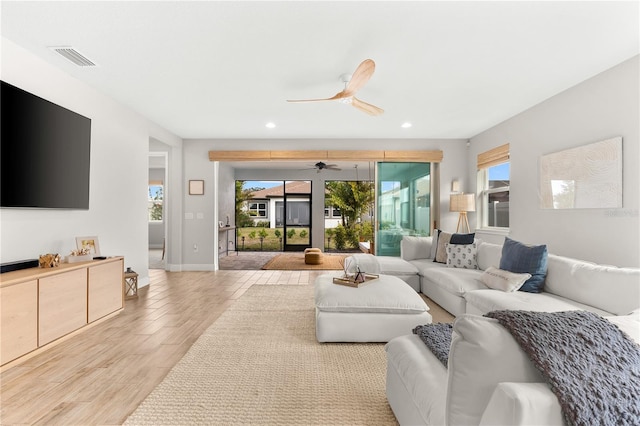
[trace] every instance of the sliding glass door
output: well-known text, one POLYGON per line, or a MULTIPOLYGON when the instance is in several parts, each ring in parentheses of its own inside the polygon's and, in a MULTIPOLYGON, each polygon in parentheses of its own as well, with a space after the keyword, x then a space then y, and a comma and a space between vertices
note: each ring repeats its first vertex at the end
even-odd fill
POLYGON ((284 224, 283 234, 284 242, 283 249, 286 251, 301 251, 311 246, 311 233, 312 229, 311 214, 311 181, 291 181, 284 184, 285 189, 283 203, 281 207, 277 212, 280 216, 280 221, 284 224))
POLYGON ((400 242, 404 235, 419 235, 426 236, 430 234, 430 222, 431 218, 430 209, 431 184, 430 169, 430 163, 405 163, 381 162, 377 164, 376 187, 377 227, 375 240, 376 244, 376 255, 387 256, 400 256, 400 242))

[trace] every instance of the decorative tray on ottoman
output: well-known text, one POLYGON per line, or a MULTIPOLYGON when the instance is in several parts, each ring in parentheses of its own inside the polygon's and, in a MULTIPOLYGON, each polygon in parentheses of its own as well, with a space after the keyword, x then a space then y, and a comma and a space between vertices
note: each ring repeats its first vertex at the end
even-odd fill
POLYGON ((366 284, 371 281, 379 278, 379 275, 373 274, 364 273, 360 273, 364 280, 356 280, 357 274, 352 276, 337 277, 333 277, 333 283, 336 284, 352 287, 359 287, 366 284))

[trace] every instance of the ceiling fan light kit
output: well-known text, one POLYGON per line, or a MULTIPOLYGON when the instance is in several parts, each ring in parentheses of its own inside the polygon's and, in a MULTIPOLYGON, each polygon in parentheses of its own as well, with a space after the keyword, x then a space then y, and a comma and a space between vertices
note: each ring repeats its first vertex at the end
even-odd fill
POLYGON ((345 104, 349 104, 363 112, 373 116, 382 114, 384 110, 374 105, 365 102, 355 97, 356 92, 368 82, 375 70, 375 62, 370 59, 365 59, 356 69, 353 75, 345 74, 340 75, 340 80, 344 83, 345 87, 342 91, 329 98, 298 100, 286 100, 289 102, 298 103, 337 100, 341 103, 345 104))

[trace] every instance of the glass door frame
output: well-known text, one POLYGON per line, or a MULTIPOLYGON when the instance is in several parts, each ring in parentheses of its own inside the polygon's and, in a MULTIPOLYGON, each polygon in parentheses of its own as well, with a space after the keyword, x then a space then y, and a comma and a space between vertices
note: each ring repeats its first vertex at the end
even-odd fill
MULTIPOLYGON (((286 184, 283 199, 283 211, 284 215, 283 226, 283 251, 304 251, 304 249, 312 247, 311 241, 312 233, 312 220, 313 216, 312 201, 312 193, 286 193, 286 184), (308 224, 303 227, 308 229, 308 243, 298 244, 290 244, 288 241, 288 235, 287 235, 289 228, 294 229, 298 229, 302 227, 288 224, 287 206, 289 198, 294 199, 304 199, 308 201, 309 215, 309 219, 308 224)), ((311 186, 312 182, 310 182, 311 186)))

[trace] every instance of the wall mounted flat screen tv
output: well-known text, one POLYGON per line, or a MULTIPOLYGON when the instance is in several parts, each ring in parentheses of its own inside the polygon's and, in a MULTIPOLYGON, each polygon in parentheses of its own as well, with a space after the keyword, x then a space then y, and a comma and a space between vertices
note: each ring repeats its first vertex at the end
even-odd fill
POLYGON ((0 207, 17 208, 89 209, 91 120, 83 116, 14 86, 2 81, 0 91, 0 207))

